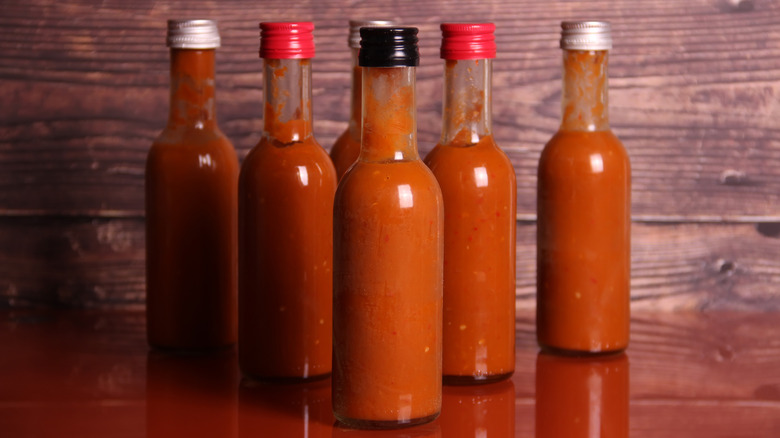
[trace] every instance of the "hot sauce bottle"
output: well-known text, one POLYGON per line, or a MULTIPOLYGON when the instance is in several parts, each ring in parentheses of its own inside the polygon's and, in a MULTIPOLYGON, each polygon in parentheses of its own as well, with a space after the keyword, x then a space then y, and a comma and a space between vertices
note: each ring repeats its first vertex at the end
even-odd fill
POLYGON ((330 156, 335 166, 339 180, 349 168, 357 159, 360 151, 362 78, 361 69, 358 63, 358 54, 360 46, 360 36, 359 31, 361 27, 375 27, 390 26, 395 24, 391 21, 379 20, 349 20, 350 29, 348 43, 351 53, 351 79, 352 77, 350 116, 348 128, 335 142, 330 152, 330 156))
POLYGON ((167 44, 171 49, 171 99, 168 123, 149 151, 146 165, 145 184, 146 226, 147 334, 149 344, 155 347, 179 349, 199 349, 221 347, 235 344, 237 336, 237 197, 238 159, 233 147, 217 125, 215 110, 215 49, 221 45, 216 22, 209 20, 170 20, 168 24, 167 44))
POLYGON ((563 116, 559 130, 545 146, 540 159, 538 173, 537 288, 537 338, 542 348, 570 352, 599 353, 625 350, 629 339, 630 260, 630 163, 625 149, 610 129, 608 118, 607 59, 612 42, 609 24, 604 22, 563 22, 561 43, 564 69, 562 103, 563 116))
POLYGON ((626 354, 622 353, 577 357, 556 355, 540 351, 536 364, 536 409, 535 416, 536 438, 629 438, 629 362, 626 354))
POLYGON ((335 171, 326 151, 316 142, 312 128, 311 89, 311 60, 314 55, 313 24, 308 22, 262 23, 260 55, 263 59, 264 95, 264 129, 258 145, 250 151, 242 166, 239 183, 239 363, 244 375, 265 380, 297 380, 324 377, 331 373, 332 327, 332 234, 333 200, 336 187, 335 171))
POLYGON ((440 56, 445 59, 443 129, 441 140, 424 160, 436 176, 442 191, 445 209, 444 232, 444 281, 443 368, 444 382, 450 384, 482 383, 506 378, 513 373, 515 361, 515 253, 516 180, 513 165, 496 143, 491 133, 491 85, 492 59, 495 55, 494 23, 441 25, 443 36, 440 56))
POLYGON ((333 405, 335 417, 345 426, 361 428, 387 428, 419 424, 430 421, 440 413, 441 403, 443 207, 441 192, 434 176, 419 158, 416 139, 415 68, 419 62, 416 28, 362 28, 359 63, 363 70, 362 132, 360 157, 340 181, 334 207, 334 344, 333 405))

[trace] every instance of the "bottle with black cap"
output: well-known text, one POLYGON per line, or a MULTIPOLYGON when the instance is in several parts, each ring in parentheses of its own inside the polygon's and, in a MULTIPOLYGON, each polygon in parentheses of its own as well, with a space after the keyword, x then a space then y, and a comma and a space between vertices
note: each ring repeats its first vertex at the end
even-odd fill
POLYGON ((441 192, 434 176, 419 157, 416 140, 415 69, 419 62, 416 28, 362 28, 359 61, 362 71, 363 86, 361 151, 357 161, 345 174, 338 187, 334 207, 334 344, 333 403, 335 418, 351 428, 392 428, 424 423, 432 420, 440 413, 441 399, 443 228, 443 205, 441 192))
POLYGON ((208 349, 233 345, 237 339, 237 192, 239 168, 236 151, 218 126, 215 111, 215 49, 221 45, 216 21, 210 20, 169 20, 168 25, 167 44, 170 48, 170 109, 167 125, 154 142, 148 154, 145 177, 146 224, 147 336, 151 346, 169 349, 208 349))

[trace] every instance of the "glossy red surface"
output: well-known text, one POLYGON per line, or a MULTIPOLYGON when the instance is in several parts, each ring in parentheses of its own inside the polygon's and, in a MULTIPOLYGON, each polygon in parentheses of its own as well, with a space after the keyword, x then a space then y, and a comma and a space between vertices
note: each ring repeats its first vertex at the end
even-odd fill
POLYGON ((638 315, 632 321, 632 343, 625 357, 614 360, 573 360, 537 355, 531 314, 518 315, 517 369, 511 380, 483 386, 444 387, 442 413, 435 422, 414 428, 391 431, 354 431, 337 426, 331 413, 330 379, 298 385, 269 385, 241 379, 233 349, 198 355, 177 355, 147 349, 143 312, 63 312, 47 313, 0 311, 0 437, 266 437, 521 437, 550 438, 549 432, 568 428, 587 438, 619 436, 642 437, 780 437, 780 327, 778 314, 638 315))

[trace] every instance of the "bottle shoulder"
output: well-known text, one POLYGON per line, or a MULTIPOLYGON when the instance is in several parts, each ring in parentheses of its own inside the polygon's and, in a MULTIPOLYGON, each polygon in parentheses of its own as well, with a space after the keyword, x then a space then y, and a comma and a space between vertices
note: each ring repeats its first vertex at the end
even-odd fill
POLYGON ((539 177, 553 173, 575 172, 594 175, 615 172, 630 172, 630 160, 626 150, 622 143, 610 129, 606 131, 583 132, 575 131, 559 131, 550 139, 543 149, 539 162, 539 177))
POLYGON ((571 154, 588 154, 593 151, 620 150, 626 151, 619 138, 610 130, 603 131, 558 131, 553 136, 546 144, 543 150, 543 153, 549 150, 557 152, 562 149, 571 154))
POLYGON ((264 136, 249 152, 242 165, 242 173, 267 174, 274 174, 282 172, 298 173, 305 169, 308 174, 319 174, 335 180, 335 169, 327 153, 312 136, 303 141, 290 144, 284 144, 264 136))
POLYGON ((147 169, 157 166, 186 166, 202 168, 225 169, 233 171, 238 169, 238 157, 234 147, 228 138, 218 130, 180 129, 169 129, 165 128, 152 144, 147 155, 147 169))
POLYGON ((232 142, 225 135, 217 126, 207 127, 208 128, 185 127, 165 127, 155 139, 152 144, 153 147, 184 148, 190 148, 195 146, 206 147, 222 147, 226 146, 233 148, 232 142))
POLYGON ((337 197, 348 198, 380 198, 387 193, 392 194, 406 192, 423 194, 427 192, 429 198, 438 203, 441 203, 441 191, 434 175, 420 159, 410 160, 384 162, 373 162, 357 161, 342 178, 338 188, 337 197))
POLYGON ((506 178, 515 179, 514 165, 509 157, 496 143, 490 136, 477 144, 461 146, 439 143, 426 155, 424 162, 439 179, 447 175, 458 174, 464 172, 471 172, 475 169, 483 169, 493 174, 502 175, 506 178))

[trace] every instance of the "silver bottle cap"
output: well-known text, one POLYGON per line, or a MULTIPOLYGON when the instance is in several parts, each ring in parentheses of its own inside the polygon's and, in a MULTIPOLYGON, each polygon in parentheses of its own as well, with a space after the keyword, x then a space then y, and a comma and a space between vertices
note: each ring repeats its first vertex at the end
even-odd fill
POLYGON ((348 46, 351 48, 360 48, 360 27, 383 27, 396 25, 396 22, 389 20, 350 20, 349 23, 350 29, 348 39, 348 46))
POLYGON ((565 50, 585 50, 589 51, 608 50, 612 49, 612 40, 610 23, 602 21, 566 21, 561 23, 562 30, 561 34, 560 47, 565 50))
POLYGON ((168 20, 167 46, 171 48, 184 49, 212 49, 220 47, 221 42, 216 20, 194 19, 189 20, 168 20))

